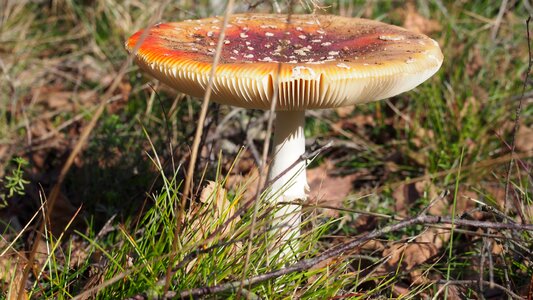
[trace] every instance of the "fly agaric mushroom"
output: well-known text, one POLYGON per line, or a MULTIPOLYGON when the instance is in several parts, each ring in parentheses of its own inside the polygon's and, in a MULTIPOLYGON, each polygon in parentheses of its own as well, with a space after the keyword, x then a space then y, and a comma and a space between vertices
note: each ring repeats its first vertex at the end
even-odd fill
MULTIPOLYGON (((256 109, 270 109, 272 99, 276 99, 276 119, 274 135, 273 159, 268 176, 270 180, 279 177, 272 185, 273 201, 293 202, 306 199, 306 162, 302 161, 288 170, 305 152, 304 124, 305 120, 305 110, 329 108, 358 104, 388 98, 412 89, 431 77, 441 66, 443 57, 437 42, 421 34, 410 32, 402 28, 370 20, 324 15, 292 15, 289 23, 286 15, 254 14, 232 15, 226 28, 220 60, 216 68, 211 99, 217 103, 256 109), (277 85, 277 97, 273 96, 277 85)), ((135 55, 136 62, 144 70, 158 79, 181 92, 197 97, 202 97, 208 84, 210 71, 223 21, 221 16, 204 19, 156 25, 150 29, 135 55)), ((294 238, 299 234, 300 210, 299 205, 287 205, 277 213, 278 222, 291 227, 282 239, 294 238)), ((126 41, 126 48, 131 53, 144 32, 140 30, 126 41)))

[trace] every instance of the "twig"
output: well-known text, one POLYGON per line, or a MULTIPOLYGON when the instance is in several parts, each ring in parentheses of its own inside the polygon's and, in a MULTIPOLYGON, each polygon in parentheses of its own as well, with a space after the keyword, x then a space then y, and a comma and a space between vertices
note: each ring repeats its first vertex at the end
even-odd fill
MULTIPOLYGON (((329 143, 324 146, 314 151, 307 153, 303 155, 290 166, 271 181, 266 182, 262 190, 257 191, 255 195, 249 199, 231 216, 222 224, 217 228, 208 236, 203 240, 202 244, 198 245, 195 249, 184 257, 183 260, 178 263, 175 269, 179 269, 186 263, 192 259, 196 257, 196 254, 200 254, 205 252, 197 250, 202 248, 213 240, 213 238, 219 235, 219 233, 238 217, 251 207, 250 206, 256 201, 257 196, 262 194, 273 182, 300 163, 302 161, 307 160, 310 158, 315 157, 324 151, 333 146, 329 143)), ((221 247, 214 244, 212 249, 221 247)), ((212 248, 206 248, 210 250, 212 248)))
POLYGON ((283 205, 285 204, 296 205, 300 205, 304 208, 309 208, 314 209, 318 208, 323 209, 327 209, 346 212, 359 214, 364 215, 372 216, 380 218, 391 219, 395 219, 398 217, 384 214, 377 213, 355 209, 340 207, 330 206, 332 205, 314 204, 303 203, 293 202, 280 202, 279 204, 283 205))
POLYGON ((287 267, 278 269, 274 271, 255 276, 241 281, 235 281, 218 285, 198 288, 187 290, 180 293, 181 298, 195 297, 229 291, 236 291, 238 287, 245 285, 249 286, 259 283, 281 276, 295 272, 306 270, 319 263, 333 257, 336 257, 371 240, 389 233, 401 230, 407 227, 415 225, 446 224, 451 224, 457 226, 469 226, 481 228, 503 229, 507 229, 527 231, 533 231, 533 224, 498 223, 492 222, 470 220, 458 219, 453 220, 449 217, 444 217, 424 215, 419 216, 402 221, 370 232, 360 236, 354 240, 342 244, 313 258, 302 260, 287 267))
POLYGON ((334 132, 338 133, 345 137, 350 141, 351 141, 353 145, 357 145, 359 150, 369 150, 373 152, 378 154, 382 153, 381 149, 382 147, 373 143, 354 133, 345 130, 340 126, 329 119, 324 117, 319 113, 309 109, 308 113, 314 117, 318 118, 328 124, 334 132))
MULTIPOLYGON (((520 159, 533 157, 533 151, 527 151, 529 152, 518 153, 520 154, 511 153, 494 158, 472 163, 472 164, 462 167, 462 174, 465 175, 469 172, 494 165, 501 164, 508 162, 513 159, 520 159)), ((379 187, 375 189, 375 193, 382 191, 386 188, 395 188, 403 184, 407 185, 410 184, 426 180, 429 180, 446 176, 452 173, 457 172, 458 168, 454 168, 450 169, 437 172, 431 174, 427 174, 407 180, 399 181, 390 184, 386 184, 379 187)))
MULTIPOLYGON (((80 135, 79 139, 60 171, 58 178, 50 193, 47 198, 47 214, 44 219, 40 222, 38 233, 35 237, 34 243, 28 258, 28 262, 23 271, 21 282, 26 282, 35 261, 35 257, 40 243, 40 239, 39 237, 43 235, 45 228, 45 224, 49 222, 49 218, 52 213, 56 200, 60 194, 62 184, 74 161, 85 145, 89 137, 97 122, 107 106, 108 99, 112 96, 113 92, 117 89, 132 60, 132 55, 130 55, 121 67, 114 80, 103 96, 101 101, 90 121, 84 128, 80 135)), ((133 52, 136 52, 146 37, 147 33, 142 35, 135 46, 133 52)), ((23 299, 25 286, 23 283, 18 290, 19 299, 23 299)), ((162 4, 156 16, 160 16, 168 1, 162 4)))
POLYGON ((489 285, 489 286, 493 285, 494 287, 499 289, 503 291, 509 296, 510 296, 514 299, 518 299, 520 300, 524 298, 520 296, 503 286, 498 284, 483 280, 452 280, 448 281, 444 280, 440 280, 435 283, 439 284, 443 284, 444 286, 438 290, 433 299, 438 299, 438 296, 442 291, 446 287, 450 285, 485 285, 483 286, 489 285))
POLYGON ((503 0, 501 3, 498 14, 495 21, 494 22, 493 27, 491 33, 491 37, 492 41, 495 41, 497 37, 498 33, 502 20, 507 8, 508 0, 503 0))
MULTIPOLYGON (((268 153, 270 146, 270 137, 272 133, 273 123, 277 103, 279 94, 279 75, 281 72, 282 63, 278 63, 278 66, 275 78, 274 87, 274 92, 271 100, 271 104, 269 112, 269 117, 267 125, 266 136, 264 143, 262 157, 259 166, 259 177, 257 181, 257 191, 262 190, 261 186, 263 183, 264 174, 266 169, 268 153)), ((260 193, 256 193, 250 229, 249 238, 247 245, 247 250, 242 274, 242 278, 240 287, 240 291, 244 290, 244 277, 246 276, 252 249, 252 243, 254 236, 258 210, 260 201, 260 193)), ((288 30, 291 22, 293 0, 290 0, 288 4, 289 8, 286 21, 285 30, 288 30)), ((239 300, 241 292, 237 294, 237 300, 239 300)), ((266 255, 268 256, 268 246, 266 255)))
MULTIPOLYGON (((193 142, 188 168, 181 200, 179 204, 175 209, 175 214, 177 217, 177 222, 174 234, 174 238, 172 246, 172 253, 176 253, 177 251, 179 236, 181 229, 181 225, 183 218, 185 206, 190 192, 192 188, 192 181, 199 147, 203 131, 203 125, 206 117, 212 91, 213 84, 215 77, 217 65, 220 60, 226 30, 233 7, 234 0, 228 0, 224 17, 222 28, 220 32, 215 55, 210 72, 208 85, 207 85, 203 100, 197 128, 193 142)), ((167 269, 164 290, 167 291, 170 283, 170 277, 172 270, 172 264, 169 264, 167 269)))
POLYGON ((529 25, 531 20, 531 15, 526 21, 527 42, 528 48, 528 66, 526 70, 525 78, 522 85, 522 90, 518 105, 515 112, 515 119, 514 126, 511 138, 511 159, 509 162, 506 179, 505 190, 504 207, 504 211, 507 212, 508 208, 508 198, 510 186, 510 179, 513 165, 514 161, 513 154, 514 154, 516 145, 515 144, 516 134, 518 130, 521 113, 527 85, 528 85, 529 75, 531 71, 533 62, 532 61, 532 57, 530 39, 529 25))
POLYGON ((91 297, 91 296, 95 296, 97 292, 108 286, 125 278, 137 270, 134 268, 127 270, 118 274, 98 285, 85 290, 81 293, 71 299, 72 300, 78 300, 87 299, 91 297))

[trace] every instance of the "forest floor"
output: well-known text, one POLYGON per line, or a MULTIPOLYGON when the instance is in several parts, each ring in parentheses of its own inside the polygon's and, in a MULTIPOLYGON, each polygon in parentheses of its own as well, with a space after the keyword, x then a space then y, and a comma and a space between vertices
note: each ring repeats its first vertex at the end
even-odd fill
MULTIPOLYGON (((308 170, 310 194, 303 206, 305 221, 296 258, 273 259, 269 253, 273 240, 266 217, 276 208, 265 206, 254 212, 252 203, 258 192, 257 175, 266 135, 270 112, 239 109, 211 103, 204 123, 198 123, 201 101, 176 92, 146 75, 130 62, 123 43, 131 34, 154 23, 224 14, 225 2, 217 1, 132 1, 27 1, 0 1, 0 282, 1 298, 149 299, 207 295, 211 297, 342 299, 372 298, 533 299, 533 90, 528 76, 530 55, 526 20, 533 10, 527 1, 299 1, 292 4, 294 13, 325 13, 374 19, 426 34, 439 42, 445 58, 441 71, 414 90, 386 100, 359 106, 307 112, 305 132, 309 151, 319 151, 308 170), (199 157, 195 165, 192 195, 179 236, 175 237, 176 212, 197 126, 203 126, 199 157)), ((288 12, 286 4, 273 1, 240 1, 235 12, 288 12)))

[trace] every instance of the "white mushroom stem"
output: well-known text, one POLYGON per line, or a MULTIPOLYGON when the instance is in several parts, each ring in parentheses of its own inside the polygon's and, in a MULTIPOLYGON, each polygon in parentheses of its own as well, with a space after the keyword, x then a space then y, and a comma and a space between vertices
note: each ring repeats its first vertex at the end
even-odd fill
MULTIPOLYGON (((297 202, 305 200, 308 189, 305 168, 306 170, 306 160, 300 160, 305 151, 305 138, 304 134, 305 116, 305 111, 279 111, 276 116, 274 136, 274 145, 273 149, 274 157, 269 170, 268 180, 270 181, 279 176, 281 176, 272 184, 270 198, 273 203, 288 202, 297 202), (297 161, 296 165, 292 165, 297 161)), ((295 240, 300 234, 301 205, 282 204, 277 211, 272 225, 280 228, 274 232, 278 232, 282 240, 280 244, 284 249, 287 240, 295 240)), ((296 242, 290 242, 291 245, 296 246, 296 242)), ((286 254, 288 249, 283 250, 286 254)))

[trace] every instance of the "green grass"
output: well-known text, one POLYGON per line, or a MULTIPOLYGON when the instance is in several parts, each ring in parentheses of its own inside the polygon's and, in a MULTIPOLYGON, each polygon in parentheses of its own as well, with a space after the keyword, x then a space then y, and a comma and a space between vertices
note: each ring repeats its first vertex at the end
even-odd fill
MULTIPOLYGON (((275 270, 292 261, 278 261, 267 256, 273 237, 267 221, 274 208, 261 204, 249 265, 243 265, 253 210, 246 210, 223 233, 213 234, 235 210, 249 200, 256 183, 242 181, 226 190, 230 207, 217 211, 213 195, 199 204, 200 192, 209 180, 221 183, 254 167, 249 149, 243 150, 246 126, 263 133, 262 111, 236 112, 231 108, 211 103, 206 124, 205 142, 195 173, 196 202, 188 207, 187 220, 178 241, 174 241, 175 207, 179 201, 200 105, 198 100, 181 96, 146 76, 133 64, 122 80, 83 151, 66 177, 61 194, 64 201, 47 229, 39 262, 28 279, 26 293, 34 298, 69 299, 90 288, 98 288, 97 299, 162 296, 167 268, 173 265, 170 290, 176 292, 241 280, 275 270), (179 242, 177 254, 171 253, 172 242, 179 242), (196 257, 188 263, 178 264, 190 256, 196 257)), ((306 209, 307 222, 297 253, 301 259, 313 257, 370 230, 382 228, 397 218, 398 189, 411 188, 406 180, 421 179, 428 184, 407 204, 404 213, 413 216, 423 211, 436 195, 448 189, 446 209, 458 209, 447 214, 457 218, 483 215, 486 221, 502 222, 506 218, 533 223, 532 179, 523 164, 531 166, 531 154, 516 162, 511 177, 511 195, 517 199, 505 212, 501 193, 506 183, 508 146, 516 107, 527 68, 526 9, 520 0, 508 7, 494 39, 492 35, 501 3, 482 1, 434 1, 413 1, 418 13, 439 23, 442 29, 429 34, 440 43, 446 60, 437 74, 414 90, 385 101, 358 106, 344 119, 333 111, 322 111, 307 120, 305 132, 310 141, 340 143, 314 161, 313 166, 331 160, 337 174, 359 174, 337 220, 325 217, 320 209, 306 209), (370 146, 357 151, 341 143, 361 140, 370 146), (353 210, 385 214, 391 218, 368 217, 353 210), (344 132, 338 133, 332 124, 341 126, 344 132), (464 199, 469 194, 475 201, 464 199), (372 116, 364 120, 357 116, 372 116)), ((30 164, 22 167, 25 192, 7 197, 7 207, 0 211, 0 251, 7 251, 0 259, 0 298, 13 295, 20 285, 9 269, 21 270, 31 244, 28 232, 15 241, 13 249, 6 248, 33 216, 50 190, 64 161, 127 57, 122 44, 130 34, 148 25, 161 8, 163 22, 221 14, 222 8, 208 1, 170 1, 164 8, 149 1, 82 1, 61 0, 46 2, 0 2, 0 176, 4 179, 0 194, 7 195, 6 178, 17 168, 11 162, 14 157, 24 157, 30 164)), ((244 289, 249 297, 322 299, 335 296, 357 298, 409 298, 432 297, 443 287, 437 280, 478 280, 482 256, 484 256, 483 276, 524 296, 532 276, 532 233, 454 228, 452 237, 429 259, 406 271, 406 254, 394 265, 388 265, 387 250, 414 240, 429 228, 420 224, 381 236, 382 247, 354 249, 318 268, 292 273, 244 289), (428 281, 416 283, 414 270, 423 273, 428 281), (489 243, 498 249, 485 249, 489 243)), ((317 3, 330 13, 348 13, 402 26, 406 7, 395 1, 342 1, 295 2, 295 13, 309 12, 317 3)), ((482 298, 478 285, 464 285, 446 289, 448 295, 459 292, 462 297, 482 298)), ((524 105, 521 125, 533 127, 533 105, 524 105)), ((254 11, 272 11, 273 4, 265 1, 254 11)), ((214 297, 237 298, 234 290, 214 297)), ((263 140, 255 139, 255 145, 260 153, 263 140)), ((241 2, 238 11, 246 10, 246 2, 241 2)))

